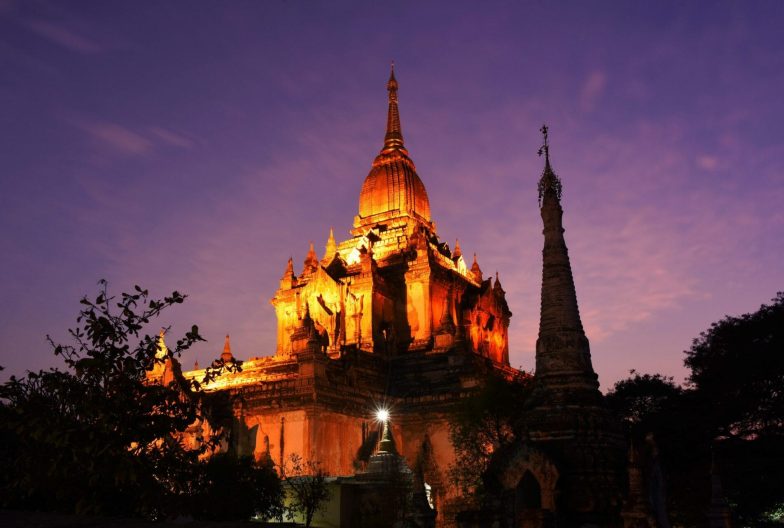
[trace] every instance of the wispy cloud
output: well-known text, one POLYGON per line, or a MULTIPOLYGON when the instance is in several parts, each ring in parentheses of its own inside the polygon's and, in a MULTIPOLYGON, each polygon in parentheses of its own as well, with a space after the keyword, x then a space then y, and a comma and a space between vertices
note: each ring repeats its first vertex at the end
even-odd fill
POLYGON ((588 75, 583 84, 580 94, 580 107, 582 111, 589 112, 594 110, 598 100, 604 92, 607 82, 607 78, 605 73, 601 71, 593 71, 588 75))
POLYGON ((184 135, 175 132, 168 129, 157 126, 154 126, 149 129, 150 134, 164 143, 173 146, 186 149, 191 149, 194 145, 194 141, 184 135))
POLYGON ((92 138, 105 145, 110 147, 120 153, 135 155, 145 154, 151 150, 153 145, 147 138, 132 130, 116 123, 101 121, 76 120, 73 124, 85 132, 92 138))
POLYGON ((141 156, 148 155, 156 149, 171 147, 183 149, 192 149, 195 143, 192 138, 158 125, 141 128, 134 128, 114 122, 87 118, 80 116, 70 116, 65 119, 72 125, 82 131, 102 148, 108 147, 111 153, 129 156, 141 156))
POLYGON ((40 19, 27 20, 27 25, 33 32, 46 39, 69 50, 80 53, 87 54, 92 54, 101 52, 102 48, 97 42, 63 25, 40 19))
POLYGON ((698 168, 708 171, 712 171, 716 170, 719 166, 719 161, 717 157, 711 155, 703 154, 696 157, 696 164, 698 168))

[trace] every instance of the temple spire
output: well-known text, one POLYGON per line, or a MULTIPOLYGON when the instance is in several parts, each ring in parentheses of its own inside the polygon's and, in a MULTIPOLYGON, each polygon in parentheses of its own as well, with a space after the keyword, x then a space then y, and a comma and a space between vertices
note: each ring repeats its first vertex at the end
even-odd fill
POLYGON ((228 333, 225 337, 224 347, 221 355, 221 359, 225 362, 232 361, 233 357, 231 350, 230 341, 230 337, 228 333))
POLYGON ((459 243, 459 239, 456 239, 455 246, 453 253, 453 258, 456 259, 462 256, 462 250, 459 243))
POLYGON ((381 453, 384 452, 395 454, 397 454, 396 445, 389 426, 388 420, 383 422, 383 428, 381 438, 379 442, 377 452, 381 453))
POLYGON ((325 248, 324 261, 331 261, 335 255, 337 251, 337 246, 332 226, 330 229, 329 236, 325 248))
POLYGON ((474 276, 476 281, 480 283, 482 282, 483 278, 482 272, 479 266, 477 260, 477 256, 475 252, 473 255, 473 263, 471 267, 471 271, 474 276))
POLYGON ((286 268, 285 268, 283 276, 282 275, 281 280, 289 279, 293 277, 294 276, 293 259, 294 258, 290 257, 287 262, 286 268))
POLYGON ((545 142, 538 152, 545 155, 545 165, 538 187, 541 214, 544 228, 543 267, 539 337, 537 342, 536 367, 537 376, 578 377, 572 380, 578 385, 597 386, 596 377, 591 364, 589 345, 582 326, 568 251, 565 242, 562 222, 563 212, 560 201, 561 183, 551 168, 549 157, 548 128, 545 124, 541 129, 545 142), (553 345, 561 342, 560 346, 553 345))
POLYGON ((395 149, 403 147, 403 140, 398 105, 398 94, 397 96, 398 85, 394 73, 394 63, 392 61, 390 77, 387 85, 389 104, 387 126, 384 144, 384 149, 395 149))
POLYGON ((560 202, 562 191, 562 185, 560 180, 551 167, 549 155, 549 143, 548 138, 549 128, 545 123, 540 130, 543 136, 543 144, 538 151, 540 157, 543 153, 545 157, 545 166, 538 185, 539 205, 542 206, 546 196, 554 197, 556 201, 560 202))
POLYGON ((501 285, 498 271, 496 271, 495 277, 494 290, 499 291, 502 293, 505 293, 501 285))
POLYGON ((304 266, 302 275, 305 276, 314 273, 318 269, 319 263, 316 252, 315 251, 313 242, 311 241, 309 245, 309 250, 307 254, 306 258, 304 262, 304 266))
POLYGON ((164 360, 168 358, 168 349, 165 343, 164 337, 165 335, 165 329, 161 328, 158 338, 157 346, 157 350, 155 356, 156 360, 164 360))

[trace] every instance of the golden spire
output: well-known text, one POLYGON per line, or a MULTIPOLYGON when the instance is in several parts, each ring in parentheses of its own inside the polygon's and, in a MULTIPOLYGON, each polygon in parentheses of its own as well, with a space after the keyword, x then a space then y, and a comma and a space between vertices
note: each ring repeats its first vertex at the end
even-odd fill
POLYGON ((453 258, 456 259, 462 256, 462 251, 459 243, 459 239, 456 239, 455 246, 453 253, 453 258))
POLYGON ((281 280, 289 279, 294 276, 293 262, 293 258, 291 256, 288 260, 286 268, 282 277, 281 280))
POLYGON ((163 360, 167 358, 168 354, 168 350, 164 340, 165 330, 162 328, 159 333, 157 349, 155 356, 157 360, 163 360))
POLYGON ((223 351, 221 355, 221 359, 225 362, 229 362, 234 358, 231 351, 230 340, 229 334, 226 334, 225 341, 223 351))
POLYGON ((479 266, 477 260, 477 256, 474 252, 473 259, 473 263, 471 267, 471 271, 474 276, 476 281, 480 283, 482 282, 483 278, 482 272, 479 266))
POLYGON ((394 75, 394 63, 392 61, 390 77, 387 86, 389 103, 387 127, 384 144, 384 149, 394 149, 403 147, 403 140, 398 107, 398 95, 397 97, 398 83, 394 75))
POLYGON ((333 229, 331 226, 328 239, 325 248, 324 260, 328 260, 331 261, 337 251, 337 245, 334 236, 333 229))
POLYGON ((309 246, 309 250, 304 263, 303 275, 311 274, 317 270, 319 265, 319 262, 315 251, 313 242, 311 241, 309 246))
POLYGON ((396 445, 389 426, 388 419, 383 424, 382 434, 377 449, 377 453, 388 453, 397 454, 396 445))

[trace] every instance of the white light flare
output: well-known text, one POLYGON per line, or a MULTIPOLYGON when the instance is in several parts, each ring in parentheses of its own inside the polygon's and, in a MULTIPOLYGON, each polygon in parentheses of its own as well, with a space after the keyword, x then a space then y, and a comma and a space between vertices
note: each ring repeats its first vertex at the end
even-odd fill
POLYGON ((384 423, 388 422, 389 418, 389 412, 386 408, 381 408, 376 411, 376 420, 382 423, 384 423))

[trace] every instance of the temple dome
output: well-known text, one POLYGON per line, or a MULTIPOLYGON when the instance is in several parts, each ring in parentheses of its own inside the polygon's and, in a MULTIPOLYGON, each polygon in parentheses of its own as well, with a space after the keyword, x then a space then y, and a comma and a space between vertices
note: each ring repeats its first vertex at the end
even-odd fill
POLYGON ((413 213, 430 223, 430 208, 429 201, 425 187, 417 174, 413 163, 408 157, 403 149, 391 149, 390 153, 383 151, 375 160, 371 169, 363 184, 359 201, 359 215, 361 219, 385 213, 391 213, 395 216, 413 213))
POLYGON ((388 118, 384 146, 374 161, 371 169, 363 184, 359 201, 359 220, 361 224, 371 223, 375 221, 407 215, 416 217, 427 222, 431 222, 429 200, 424 185, 419 177, 404 145, 397 102, 397 94, 398 84, 392 70, 388 84, 389 100, 388 118))

